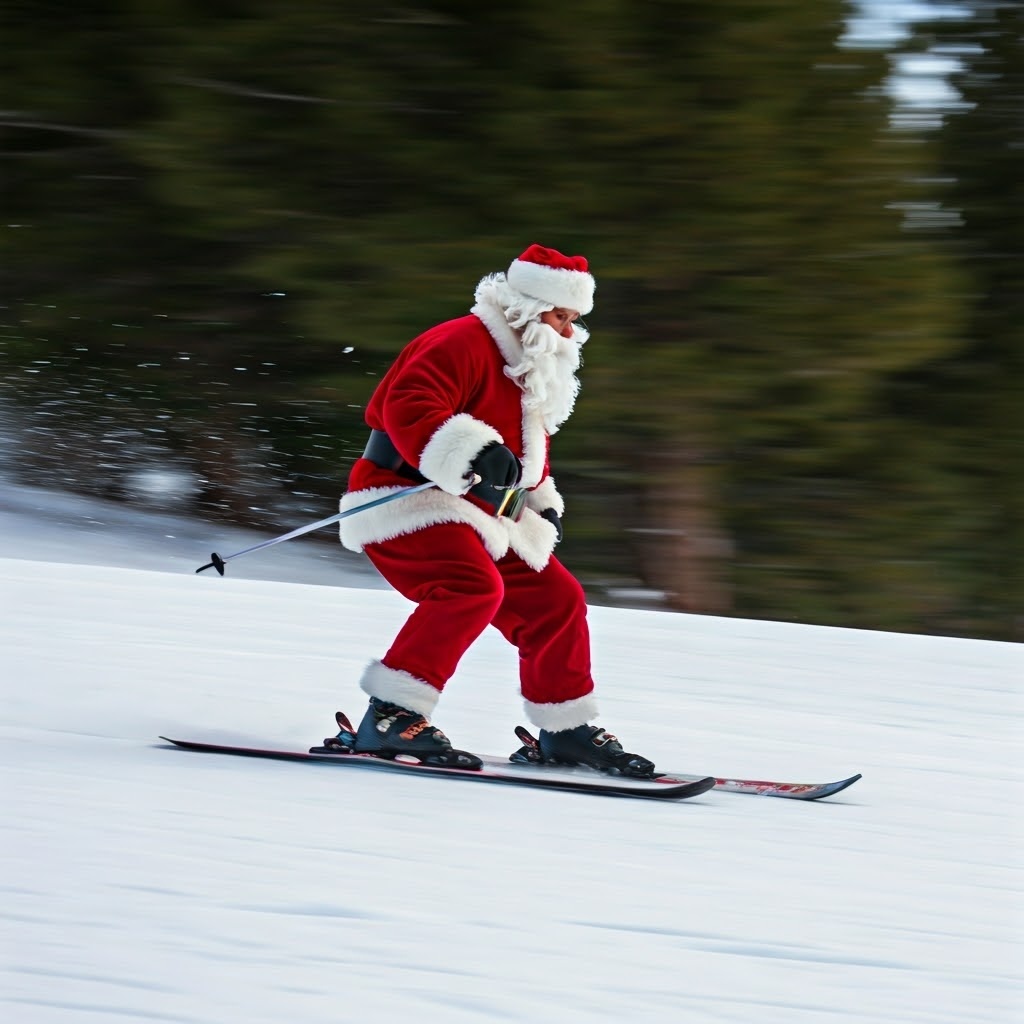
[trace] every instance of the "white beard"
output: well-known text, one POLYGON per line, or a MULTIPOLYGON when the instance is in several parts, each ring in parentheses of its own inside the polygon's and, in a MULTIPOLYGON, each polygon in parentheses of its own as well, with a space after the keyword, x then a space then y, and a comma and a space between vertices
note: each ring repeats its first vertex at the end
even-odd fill
POLYGON ((506 367, 505 373, 523 387, 525 408, 539 411, 547 434, 554 434, 572 413, 581 385, 576 373, 581 363, 580 349, 590 335, 582 328, 574 325, 572 338, 563 338, 554 328, 534 318, 522 328, 520 339, 522 357, 516 364, 506 367))
POLYGON ((523 389, 525 409, 538 413, 547 434, 554 434, 573 411, 580 384, 575 372, 581 364, 580 350, 590 335, 582 326, 574 324, 572 338, 563 338, 554 329, 539 321, 540 314, 551 309, 550 304, 518 293, 509 287, 503 273, 494 273, 483 278, 477 286, 472 314, 478 315, 494 339, 506 362, 504 373, 523 389))

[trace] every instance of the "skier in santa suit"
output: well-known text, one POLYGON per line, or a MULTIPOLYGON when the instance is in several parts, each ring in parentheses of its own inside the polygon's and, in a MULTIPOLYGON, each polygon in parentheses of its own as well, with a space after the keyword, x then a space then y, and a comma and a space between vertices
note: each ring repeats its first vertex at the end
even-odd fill
POLYGON ((404 348, 370 399, 365 416, 372 433, 364 455, 355 464, 339 508, 343 511, 428 480, 436 486, 342 520, 339 534, 346 549, 364 552, 386 580, 416 606, 384 656, 367 667, 360 686, 372 699, 357 732, 356 749, 388 757, 408 753, 435 765, 479 766, 475 756, 455 749, 429 718, 464 652, 489 624, 519 650, 520 682, 527 716, 539 729, 540 751, 548 761, 587 764, 599 770, 643 777, 653 774, 652 762, 624 751, 616 738, 591 722, 597 716, 583 588, 552 553, 562 534, 564 503, 551 475, 549 439, 571 414, 579 388, 580 349, 589 336, 577 319, 592 309, 595 283, 585 259, 533 244, 502 273, 490 274, 479 281, 470 313, 427 330, 404 348))

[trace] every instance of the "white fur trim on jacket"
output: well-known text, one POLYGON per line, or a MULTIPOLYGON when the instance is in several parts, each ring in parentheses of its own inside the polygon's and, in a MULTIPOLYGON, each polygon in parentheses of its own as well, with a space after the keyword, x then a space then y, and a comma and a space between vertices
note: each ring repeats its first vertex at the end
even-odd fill
POLYGON ((529 488, 538 484, 543 476, 545 461, 547 454, 547 435, 544 430, 542 418, 538 410, 523 409, 523 453, 520 486, 529 488))
POLYGON ((367 667, 360 681, 360 688, 369 695, 429 717, 438 703, 440 692, 428 683, 404 671, 389 668, 378 661, 373 661, 367 667))
POLYGON ((525 712, 531 723, 550 732, 564 731, 586 724, 596 718, 598 713, 596 699, 592 693, 576 699, 560 703, 549 703, 543 704, 524 701, 525 712))
MULTIPOLYGON (((511 549, 536 571, 541 571, 549 561, 557 539, 556 527, 529 508, 525 509, 519 522, 493 516, 465 499, 434 489, 413 494, 343 520, 339 524, 339 536, 344 548, 360 553, 366 545, 385 541, 441 523, 467 523, 479 535, 489 555, 497 561, 511 549)), ((396 488, 372 488, 345 494, 338 505, 341 512, 404 489, 396 488)))
POLYGON ((535 489, 527 492, 527 506, 535 511, 541 513, 548 509, 553 509, 559 517, 563 517, 565 509, 564 499, 558 491, 551 476, 547 476, 535 489))
POLYGON ((419 459, 419 471, 449 494, 458 495, 464 494, 470 485, 466 476, 471 472, 471 462, 486 445, 493 442, 503 443, 503 438, 492 426, 466 413, 459 413, 445 421, 433 434, 421 453, 419 459))
MULTIPOLYGON (((542 414, 537 409, 528 409, 524 402, 522 417, 522 429, 523 447, 521 487, 533 487, 541 480, 547 455, 547 434, 544 427, 542 414)), ((518 333, 512 329, 505 318, 504 313, 493 298, 482 298, 471 308, 471 313, 479 318, 492 337, 507 366, 513 366, 522 361, 523 352, 518 333)))

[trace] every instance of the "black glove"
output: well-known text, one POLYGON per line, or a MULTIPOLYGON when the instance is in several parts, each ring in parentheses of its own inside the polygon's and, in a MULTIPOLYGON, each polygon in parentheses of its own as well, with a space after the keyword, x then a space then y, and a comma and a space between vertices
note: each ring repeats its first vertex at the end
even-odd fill
POLYGON ((549 521, 556 528, 556 543, 561 542, 563 538, 563 531, 561 518, 553 508, 548 508, 540 513, 541 517, 549 521))
POLYGON ((510 449, 498 442, 489 442, 475 457, 470 464, 472 472, 481 478, 481 483, 493 488, 513 488, 519 481, 522 467, 520 462, 510 449))

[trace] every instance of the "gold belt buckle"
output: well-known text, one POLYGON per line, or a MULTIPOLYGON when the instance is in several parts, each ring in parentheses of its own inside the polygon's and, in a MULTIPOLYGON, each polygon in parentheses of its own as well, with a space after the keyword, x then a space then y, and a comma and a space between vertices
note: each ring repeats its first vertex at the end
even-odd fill
POLYGON ((504 497, 494 513, 498 517, 507 517, 517 522, 521 519, 526 503, 527 490, 513 487, 506 489, 504 497))

